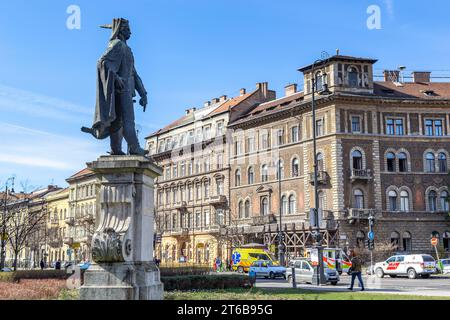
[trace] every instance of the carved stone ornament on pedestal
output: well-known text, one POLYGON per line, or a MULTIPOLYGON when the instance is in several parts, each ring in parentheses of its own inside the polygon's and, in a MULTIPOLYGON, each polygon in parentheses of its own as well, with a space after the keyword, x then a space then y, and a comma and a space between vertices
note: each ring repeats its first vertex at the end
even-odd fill
POLYGON ((84 300, 158 300, 163 298, 163 286, 160 280, 159 270, 153 261, 154 209, 154 179, 163 171, 147 158, 140 156, 102 156, 98 160, 87 164, 96 174, 100 185, 100 190, 97 201, 99 211, 97 212, 96 229, 92 239, 92 258, 94 262, 84 275, 85 279, 84 284, 80 291, 80 298, 84 300))

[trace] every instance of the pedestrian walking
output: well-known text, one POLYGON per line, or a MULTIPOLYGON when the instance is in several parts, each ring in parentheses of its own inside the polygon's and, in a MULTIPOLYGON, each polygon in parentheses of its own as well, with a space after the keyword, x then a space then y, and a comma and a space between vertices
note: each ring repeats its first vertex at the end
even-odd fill
POLYGON ((42 271, 45 267, 45 264, 43 259, 41 259, 40 263, 40 267, 42 271))
POLYGON ((216 271, 218 272, 222 271, 220 270, 221 268, 221 263, 222 265, 220 257, 217 257, 216 260, 215 265, 216 263, 216 271))
POLYGON ((61 268, 61 262, 59 259, 55 264, 55 270, 60 270, 61 268))
POLYGON ((365 291, 364 286, 362 278, 362 266, 363 262, 361 258, 357 255, 355 251, 352 252, 352 257, 351 261, 352 265, 351 268, 351 284, 348 290, 353 290, 354 282, 356 277, 357 277, 361 288, 361 291, 365 291))

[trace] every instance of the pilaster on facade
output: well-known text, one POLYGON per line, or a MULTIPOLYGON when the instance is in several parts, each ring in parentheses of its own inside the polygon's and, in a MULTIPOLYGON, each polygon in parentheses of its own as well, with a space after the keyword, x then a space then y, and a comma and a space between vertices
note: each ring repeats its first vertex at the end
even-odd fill
POLYGON ((310 167, 310 156, 312 147, 312 143, 305 143, 304 147, 303 158, 303 169, 304 177, 303 181, 304 185, 304 202, 305 212, 308 213, 310 208, 312 208, 312 205, 310 189, 309 175, 311 170, 310 167))
POLYGON ((378 212, 382 212, 382 204, 381 171, 381 160, 384 157, 380 153, 380 143, 378 139, 374 139, 372 148, 373 152, 373 172, 374 196, 375 208, 378 212))
POLYGON ((331 152, 332 156, 331 167, 332 170, 331 174, 331 178, 333 182, 334 187, 332 190, 332 204, 333 212, 336 214, 344 210, 344 176, 342 143, 341 139, 336 139, 331 145, 331 152))

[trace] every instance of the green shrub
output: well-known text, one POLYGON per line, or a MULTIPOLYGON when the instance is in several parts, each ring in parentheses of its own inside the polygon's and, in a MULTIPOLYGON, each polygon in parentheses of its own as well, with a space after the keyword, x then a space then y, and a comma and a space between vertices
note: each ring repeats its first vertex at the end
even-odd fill
POLYGON ((70 275, 64 270, 17 270, 19 271, 12 272, 14 281, 18 282, 23 279, 67 279, 70 275))
POLYGON ((163 266, 165 267, 160 267, 160 272, 161 276, 173 276, 194 275, 207 275, 212 271, 210 267, 202 266, 163 266))
POLYGON ((164 285, 164 289, 167 291, 175 291, 173 290, 182 291, 193 290, 216 289, 241 288, 248 287, 250 286, 248 276, 244 275, 184 275, 180 276, 161 276, 161 280, 164 285))

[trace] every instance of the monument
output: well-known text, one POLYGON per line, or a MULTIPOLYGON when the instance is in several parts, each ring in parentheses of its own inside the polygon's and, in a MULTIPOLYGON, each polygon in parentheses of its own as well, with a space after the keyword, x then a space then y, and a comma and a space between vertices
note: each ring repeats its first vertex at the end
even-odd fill
POLYGON ((96 173, 100 186, 100 191, 97 199, 96 230, 92 238, 92 258, 94 262, 84 275, 84 283, 80 290, 80 300, 163 300, 163 285, 160 280, 159 270, 153 260, 154 208, 154 179, 162 173, 162 169, 145 156, 146 152, 139 145, 135 129, 133 103, 136 90, 140 94, 140 106, 147 107, 147 93, 135 69, 133 55, 126 42, 130 37, 131 33, 128 21, 121 18, 113 20, 113 24, 104 27, 113 29, 108 48, 98 62, 97 98, 94 122, 91 128, 82 128, 82 132, 88 132, 98 139, 111 138, 111 151, 109 156, 101 156, 96 160, 86 165, 96 173), (128 145, 128 155, 122 151, 122 141, 124 137, 128 145))

